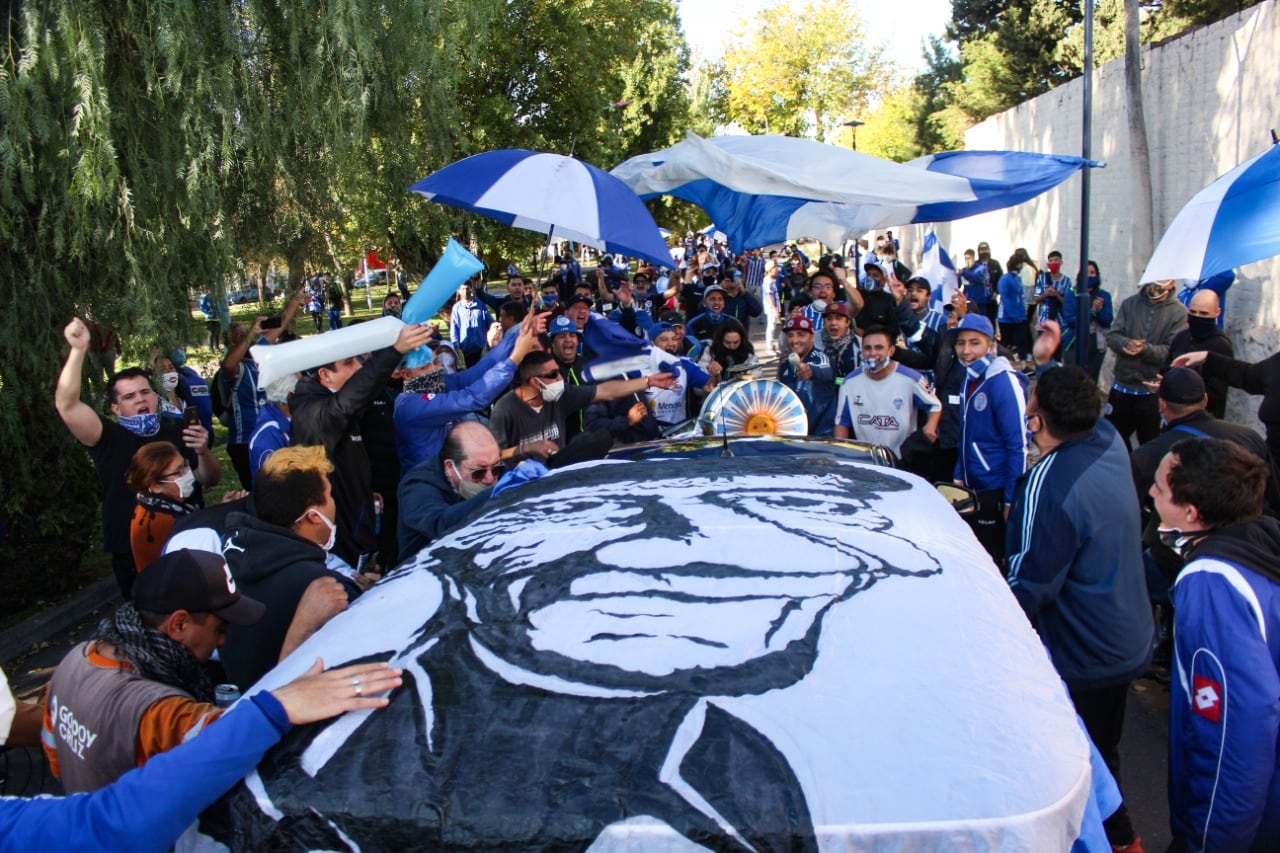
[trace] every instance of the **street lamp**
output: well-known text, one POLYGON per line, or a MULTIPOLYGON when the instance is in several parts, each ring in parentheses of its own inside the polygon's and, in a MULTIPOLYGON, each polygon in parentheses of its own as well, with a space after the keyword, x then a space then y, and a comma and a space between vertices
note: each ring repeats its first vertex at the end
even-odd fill
POLYGON ((864 125, 864 122, 859 120, 854 119, 843 123, 845 126, 851 128, 852 140, 852 150, 857 151, 856 140, 856 136, 857 128, 864 125))

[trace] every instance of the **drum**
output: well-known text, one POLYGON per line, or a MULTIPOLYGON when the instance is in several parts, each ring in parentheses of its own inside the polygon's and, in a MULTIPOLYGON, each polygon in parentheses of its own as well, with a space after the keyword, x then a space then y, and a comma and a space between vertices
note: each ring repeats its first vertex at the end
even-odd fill
POLYGON ((801 401, 795 392, 777 380, 763 379, 749 379, 721 384, 706 398, 697 420, 702 433, 707 436, 764 435, 804 436, 808 433, 807 414, 801 401))

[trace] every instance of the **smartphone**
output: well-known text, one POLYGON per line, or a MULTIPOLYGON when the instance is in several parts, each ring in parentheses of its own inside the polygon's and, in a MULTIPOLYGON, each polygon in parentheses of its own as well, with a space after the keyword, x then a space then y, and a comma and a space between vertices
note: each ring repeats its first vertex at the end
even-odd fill
POLYGON ((199 410, 194 406, 185 406, 183 414, 184 425, 187 427, 200 425, 199 410))
POLYGON ((270 317, 263 321, 260 328, 263 330, 277 329, 282 327, 282 317, 278 316, 270 317))

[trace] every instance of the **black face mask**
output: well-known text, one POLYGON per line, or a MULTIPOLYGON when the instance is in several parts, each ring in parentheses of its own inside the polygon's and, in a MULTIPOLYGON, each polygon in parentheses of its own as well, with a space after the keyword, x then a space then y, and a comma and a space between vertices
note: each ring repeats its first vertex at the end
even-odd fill
POLYGON ((1212 318, 1193 316, 1188 316, 1188 327, 1193 338, 1198 339, 1203 339, 1213 335, 1217 330, 1217 323, 1216 318, 1212 318))

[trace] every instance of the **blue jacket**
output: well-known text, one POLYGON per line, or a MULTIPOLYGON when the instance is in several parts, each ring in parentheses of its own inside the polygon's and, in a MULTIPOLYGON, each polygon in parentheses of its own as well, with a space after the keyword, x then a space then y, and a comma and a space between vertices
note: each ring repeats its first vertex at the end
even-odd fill
POLYGON ((992 284, 990 280, 990 271, 986 264, 978 263, 960 270, 959 273, 964 282, 963 288, 964 294, 968 300, 984 307, 992 301, 992 284))
POLYGON ((184 364, 176 368, 187 388, 191 403, 197 408, 202 424, 212 437, 213 433, 213 412, 208 383, 199 373, 189 366, 184 364))
POLYGON ((257 765, 265 753, 291 728, 284 708, 275 697, 264 691, 247 698, 192 740, 151 758, 144 766, 128 772, 113 783, 96 791, 59 798, 0 798, 0 853, 39 850, 115 851, 168 851, 185 829, 207 808, 257 765))
POLYGON ((803 361, 812 368, 812 379, 802 381, 798 376, 795 368, 786 357, 779 362, 778 380, 795 391, 802 401, 808 417, 809 436, 832 436, 834 432, 838 388, 835 383, 835 370, 829 358, 821 349, 814 347, 803 361))
POLYGON ((249 441, 249 458, 252 482, 265 460, 275 451, 290 446, 290 417, 286 415, 275 404, 263 403, 259 411, 258 424, 249 441))
POLYGON ((394 416, 397 446, 402 471, 406 471, 439 453, 451 425, 490 406, 510 386, 517 367, 509 358, 519 331, 518 327, 509 331, 506 337, 474 366, 445 377, 446 393, 433 395, 401 393, 396 398, 394 416))
POLYGON ((1150 663, 1153 625, 1142 560, 1140 509, 1127 451, 1111 423, 1102 418, 1091 431, 1068 440, 1049 452, 1021 479, 1011 507, 1006 537, 1007 579, 1014 594, 1046 646, 1059 674, 1071 689, 1093 689, 1125 684, 1142 674, 1150 663))
POLYGON ((463 524, 474 514, 485 508, 492 489, 486 489, 470 499, 463 499, 448 481, 444 473, 442 460, 437 455, 424 461, 405 474, 400 484, 398 493, 400 508, 397 530, 399 553, 402 560, 412 559, 420 550, 463 524))
POLYGON ((1014 272, 1006 272, 998 281, 999 304, 997 318, 1000 323, 1011 323, 1024 322, 1027 318, 1023 287, 1020 276, 1014 272))
POLYGON ((474 299, 470 301, 460 300, 452 307, 450 318, 450 331, 451 341, 455 346, 465 350, 476 351, 483 350, 487 343, 487 331, 493 320, 492 314, 482 301, 474 299))
POLYGON ((1176 678, 1171 686, 1169 784, 1170 816, 1173 833, 1193 850, 1278 849, 1280 837, 1280 643, 1280 523, 1266 516, 1256 521, 1222 529, 1195 546, 1174 586, 1176 678))
POLYGON ((971 367, 961 385, 961 432, 955 478, 977 492, 1002 490, 1005 503, 1012 500, 1016 482, 1026 468, 1024 380, 1003 357, 996 357, 976 381, 971 367))

